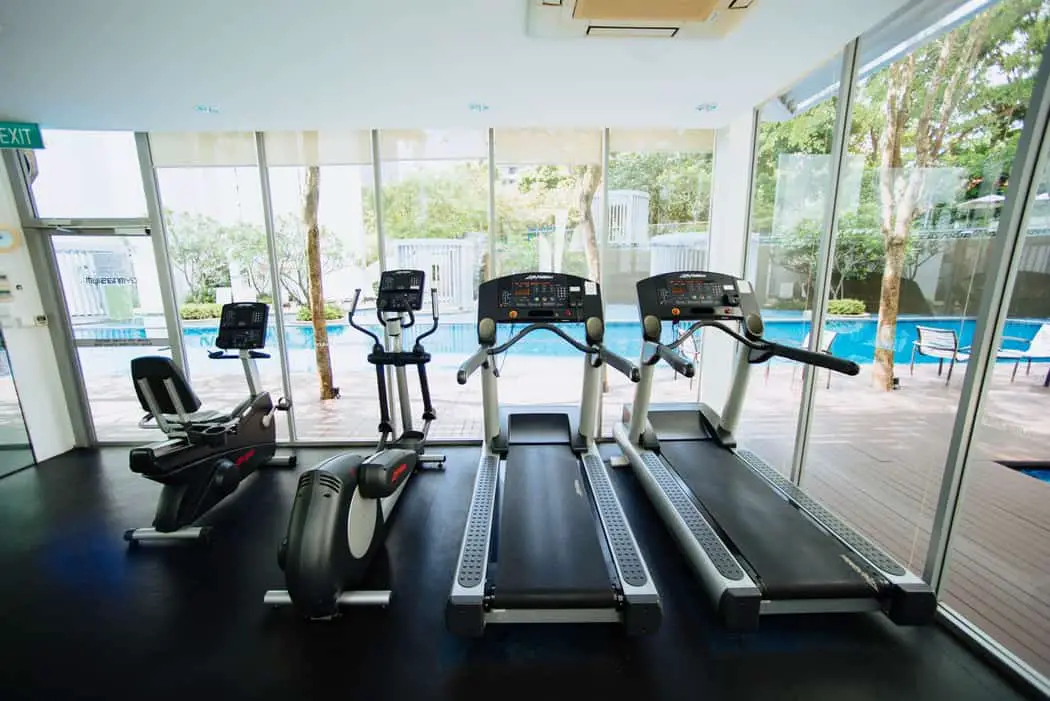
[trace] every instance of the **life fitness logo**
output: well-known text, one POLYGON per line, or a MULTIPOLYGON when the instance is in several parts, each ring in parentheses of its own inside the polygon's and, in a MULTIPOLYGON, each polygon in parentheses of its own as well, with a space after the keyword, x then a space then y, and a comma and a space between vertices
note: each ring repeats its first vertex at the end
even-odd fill
POLYGON ((534 275, 529 275, 524 278, 526 280, 551 280, 555 277, 552 275, 544 275, 532 274, 534 275))
POLYGON ((688 279, 699 278, 703 279, 707 277, 707 275, 703 273, 685 273, 678 276, 683 279, 688 279))
POLYGON ((237 457, 233 464, 237 467, 240 467, 249 460, 256 454, 256 450, 253 447, 243 454, 237 457))
POLYGON ((407 463, 402 463, 395 469, 392 475, 392 481, 395 482, 401 477, 408 468, 407 463))

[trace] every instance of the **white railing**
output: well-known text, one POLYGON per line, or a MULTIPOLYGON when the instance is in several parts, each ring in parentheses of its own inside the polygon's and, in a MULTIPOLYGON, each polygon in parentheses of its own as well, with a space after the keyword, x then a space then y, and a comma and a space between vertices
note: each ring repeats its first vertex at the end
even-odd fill
POLYGON ((669 272, 687 270, 706 270, 706 263, 709 237, 707 232, 683 232, 653 236, 650 242, 650 276, 669 272))
POLYGON ((439 302, 444 310, 451 311, 469 310, 473 308, 476 290, 476 276, 482 262, 486 242, 480 235, 461 239, 396 239, 387 242, 387 264, 389 268, 411 268, 425 271, 428 277, 428 286, 433 283, 436 274, 439 302))
MULTIPOLYGON (((633 190, 609 190, 609 220, 607 244, 613 246, 636 246, 645 244, 649 234, 649 204, 650 198, 648 192, 633 190)), ((592 208, 595 221, 599 221, 601 206, 601 192, 594 197, 592 208)))

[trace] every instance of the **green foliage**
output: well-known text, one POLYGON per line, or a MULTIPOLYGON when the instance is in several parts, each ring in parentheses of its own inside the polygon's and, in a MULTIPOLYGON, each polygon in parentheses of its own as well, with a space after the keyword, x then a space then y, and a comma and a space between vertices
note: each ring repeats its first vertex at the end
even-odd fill
POLYGON ((710 214, 710 196, 713 162, 712 153, 666 153, 658 152, 636 153, 610 153, 609 168, 609 188, 615 190, 639 190, 649 193, 649 224, 707 221, 710 214))
POLYGON ((191 304, 213 304, 216 302, 215 287, 207 287, 202 289, 200 288, 193 289, 187 296, 185 302, 191 304))
POLYGON ((174 267, 181 271, 190 290, 190 299, 197 301, 214 301, 214 288, 230 286, 230 278, 226 255, 225 228, 213 218, 197 214, 184 212, 165 212, 165 226, 168 238, 168 253, 174 267))
MULTIPOLYGON (((488 230, 487 164, 482 160, 443 165, 439 167, 409 170, 396 179, 383 182, 382 199, 384 232, 388 238, 406 239, 417 238, 445 238, 458 239, 471 232, 484 232, 488 230)), ((366 228, 375 226, 374 197, 364 197, 366 228)))
MULTIPOLYGON (((344 315, 343 309, 335 304, 326 304, 324 309, 326 320, 334 320, 341 319, 344 315)), ((297 320, 304 322, 313 320, 312 312, 309 306, 305 306, 298 309, 296 316, 297 320)))
POLYGON ((216 319, 221 317, 222 305, 214 303, 188 303, 183 305, 179 309, 179 315, 182 320, 193 320, 216 319))
POLYGON ((829 300, 827 310, 828 314, 837 315, 860 315, 866 313, 866 308, 864 302, 858 299, 845 298, 843 299, 835 299, 829 300))

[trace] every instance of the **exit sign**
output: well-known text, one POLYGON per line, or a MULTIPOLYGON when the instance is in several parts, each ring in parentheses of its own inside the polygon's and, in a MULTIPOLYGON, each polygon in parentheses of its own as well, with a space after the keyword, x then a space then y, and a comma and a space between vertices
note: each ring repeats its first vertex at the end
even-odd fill
POLYGON ((34 123, 8 122, 0 121, 0 149, 43 149, 44 145, 39 125, 34 123))

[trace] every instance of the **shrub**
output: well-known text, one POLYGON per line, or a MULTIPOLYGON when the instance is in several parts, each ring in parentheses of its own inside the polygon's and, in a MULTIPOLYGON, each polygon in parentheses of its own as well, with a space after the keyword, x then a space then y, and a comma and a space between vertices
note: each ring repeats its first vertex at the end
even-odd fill
POLYGON ((267 294, 258 294, 257 297, 257 301, 265 304, 272 305, 273 299, 271 295, 267 294))
POLYGON ((800 311, 804 310, 809 306, 805 300, 783 299, 775 301, 774 308, 780 310, 789 310, 800 311))
POLYGON ((222 305, 215 303, 188 303, 183 305, 179 309, 180 319, 187 320, 217 319, 221 316, 222 305))
MULTIPOLYGON (((325 304, 325 316, 326 320, 334 320, 341 319, 344 315, 343 309, 335 304, 325 304)), ((296 314, 297 321, 312 321, 312 316, 310 307, 301 307, 296 314)))
POLYGON ((845 298, 847 299, 837 299, 829 300, 827 310, 829 314, 836 315, 860 315, 866 313, 866 308, 863 300, 845 298))

